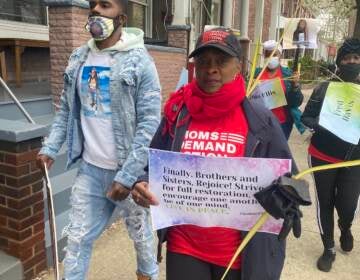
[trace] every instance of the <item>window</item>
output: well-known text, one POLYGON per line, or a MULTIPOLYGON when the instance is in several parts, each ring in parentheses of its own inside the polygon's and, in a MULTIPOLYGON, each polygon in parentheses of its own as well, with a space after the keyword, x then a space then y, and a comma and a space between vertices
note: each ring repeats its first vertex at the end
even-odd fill
POLYGON ((203 31, 205 25, 222 25, 221 19, 222 5, 222 0, 196 0, 192 2, 192 21, 195 26, 195 37, 197 38, 203 31))
POLYGON ((11 1, 5 0, 0 0, 0 19, 34 24, 47 25, 47 15, 46 8, 42 0, 15 0, 11 1))
POLYGON ((151 37, 152 29, 152 5, 151 0, 130 0, 128 4, 127 13, 128 17, 127 26, 132 27, 136 27, 142 29, 144 32, 146 37, 151 37))

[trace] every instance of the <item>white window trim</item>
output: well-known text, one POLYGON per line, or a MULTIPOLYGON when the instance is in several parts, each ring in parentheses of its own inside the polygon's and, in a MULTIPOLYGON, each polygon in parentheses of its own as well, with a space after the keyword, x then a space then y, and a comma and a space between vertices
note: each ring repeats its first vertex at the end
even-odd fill
POLYGON ((0 38, 24 39, 35 40, 49 41, 49 27, 46 25, 40 25, 21 22, 16 21, 0 20, 0 38))
POLYGON ((33 25, 48 26, 49 20, 49 15, 48 6, 45 6, 45 14, 46 24, 35 24, 22 21, 11 20, 7 20, 3 19, 0 18, 0 21, 5 21, 17 23, 20 23, 33 25))

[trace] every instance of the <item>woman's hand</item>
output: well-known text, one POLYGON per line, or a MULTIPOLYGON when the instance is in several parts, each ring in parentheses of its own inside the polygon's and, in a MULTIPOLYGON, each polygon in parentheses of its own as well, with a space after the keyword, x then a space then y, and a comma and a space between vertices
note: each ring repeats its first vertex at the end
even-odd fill
POLYGON ((131 193, 134 200, 137 204, 146 208, 149 208, 150 205, 159 205, 159 203, 157 199, 149 190, 149 184, 146 182, 140 182, 136 183, 131 193))
POLYGON ((294 72, 293 77, 293 83, 295 88, 299 87, 300 85, 300 73, 298 72, 294 72))

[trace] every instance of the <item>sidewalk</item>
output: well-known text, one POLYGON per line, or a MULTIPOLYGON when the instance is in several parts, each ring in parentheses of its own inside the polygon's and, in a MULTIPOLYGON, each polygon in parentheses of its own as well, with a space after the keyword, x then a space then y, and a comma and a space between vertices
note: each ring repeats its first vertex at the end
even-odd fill
MULTIPOLYGON (((349 255, 345 255, 340 251, 338 242, 340 230, 336 229, 336 241, 337 257, 332 270, 330 273, 324 273, 317 270, 316 265, 316 261, 322 252, 322 246, 317 226, 315 198, 313 190, 313 185, 311 176, 306 177, 311 183, 313 206, 304 209, 303 227, 301 239, 295 239, 291 234, 288 240, 286 261, 281 280, 351 280, 360 278, 360 225, 358 217, 353 227, 353 231, 355 240, 355 248, 349 255)), ((109 230, 108 229, 96 243, 93 254, 89 276, 89 280, 135 280, 135 254, 125 228, 121 222, 114 224, 109 230)), ((294 130, 290 142, 291 148, 300 170, 304 170, 308 168, 307 163, 307 154, 306 150, 308 145, 306 142, 308 135, 301 136, 294 130)), ((163 262, 160 267, 161 271, 161 275, 160 280, 165 280, 165 268, 163 262)), ((44 275, 42 280, 53 280, 52 276, 44 275)), ((309 98, 310 91, 304 92, 309 98)))

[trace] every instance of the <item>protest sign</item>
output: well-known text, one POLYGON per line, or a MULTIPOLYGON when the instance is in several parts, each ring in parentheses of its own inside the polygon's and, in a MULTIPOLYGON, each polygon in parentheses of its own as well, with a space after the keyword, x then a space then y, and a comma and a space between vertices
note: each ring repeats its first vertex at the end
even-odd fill
MULTIPOLYGON (((281 159, 237 158, 207 157, 150 149, 149 158, 149 183, 151 192, 160 200, 160 206, 151 206, 151 214, 154 230, 182 224, 190 224, 205 227, 219 226, 241 230, 249 230, 264 211, 253 195, 263 188, 271 184, 275 179, 291 170, 291 160, 281 159)), ((270 218, 260 231, 277 234, 281 231, 282 221, 270 218)))
POLYGON ((285 21, 284 35, 283 40, 283 49, 292 49, 300 47, 300 48, 317 49, 318 47, 318 34, 321 28, 320 21, 316 19, 304 18, 287 18, 285 21))
POLYGON ((359 143, 360 135, 360 85, 352 83, 337 82, 333 82, 329 84, 321 110, 319 124, 326 129, 345 141, 356 145, 359 143))
POLYGON ((285 94, 280 80, 281 79, 278 78, 274 79, 261 81, 255 88, 253 92, 250 97, 250 99, 253 102, 258 103, 264 106, 270 110, 287 105, 285 94))

